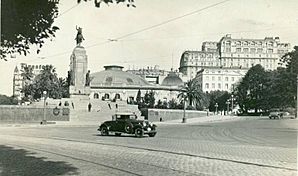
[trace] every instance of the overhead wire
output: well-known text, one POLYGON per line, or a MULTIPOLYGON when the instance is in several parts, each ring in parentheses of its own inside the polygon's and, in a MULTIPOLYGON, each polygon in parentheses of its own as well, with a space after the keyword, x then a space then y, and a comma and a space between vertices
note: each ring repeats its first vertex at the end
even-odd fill
MULTIPOLYGON (((121 39, 144 32, 157 27, 164 25, 169 23, 180 19, 186 17, 203 11, 219 5, 227 2, 232 0, 224 0, 210 5, 185 14, 177 17, 172 18, 157 24, 141 29, 131 33, 126 34, 116 38, 112 39, 108 39, 108 41, 104 42, 97 43, 84 47, 86 48, 90 48, 113 42, 115 42, 121 39)), ((70 52, 68 51, 64 52, 63 52, 48 56, 46 56, 46 58, 51 57, 56 57, 60 55, 63 55, 70 52)), ((70 8, 71 9, 75 7, 70 8)))

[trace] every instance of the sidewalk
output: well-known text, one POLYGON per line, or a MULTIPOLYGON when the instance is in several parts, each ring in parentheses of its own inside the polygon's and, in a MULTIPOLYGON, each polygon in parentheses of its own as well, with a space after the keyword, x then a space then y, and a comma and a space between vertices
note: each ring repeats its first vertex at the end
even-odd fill
MULTIPOLYGON (((38 123, 34 123, 14 124, 0 124, 0 127, 78 127, 97 126, 102 122, 98 121, 57 121, 54 123, 45 125, 41 125, 38 123)), ((182 123, 182 118, 180 119, 168 121, 160 122, 151 122, 159 126, 168 125, 184 125, 196 123, 213 122, 225 121, 234 120, 240 119, 242 117, 234 116, 228 116, 212 115, 214 116, 209 116, 194 118, 190 118, 186 120, 186 123, 182 123)))
POLYGON ((207 122, 217 122, 222 121, 237 120, 241 118, 242 117, 236 116, 227 116, 215 115, 211 115, 213 116, 209 116, 194 118, 190 118, 186 120, 186 123, 182 123, 182 118, 180 119, 168 121, 160 122, 154 122, 154 124, 159 125, 171 125, 176 124, 174 125, 181 124, 181 125, 186 124, 200 123, 207 122))

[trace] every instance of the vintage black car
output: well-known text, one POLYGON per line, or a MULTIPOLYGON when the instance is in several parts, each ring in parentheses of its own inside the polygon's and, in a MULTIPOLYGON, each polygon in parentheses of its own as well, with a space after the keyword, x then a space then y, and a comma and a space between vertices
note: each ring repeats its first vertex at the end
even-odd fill
POLYGON ((129 134, 133 134, 137 137, 143 137, 144 133, 149 135, 149 137, 153 137, 157 134, 156 128, 157 126, 151 123, 146 120, 138 120, 136 114, 132 113, 119 113, 119 112, 112 116, 112 120, 110 121, 106 121, 100 125, 98 129, 101 133, 101 135, 105 136, 110 134, 110 132, 115 133, 115 135, 119 136, 123 133, 129 134))

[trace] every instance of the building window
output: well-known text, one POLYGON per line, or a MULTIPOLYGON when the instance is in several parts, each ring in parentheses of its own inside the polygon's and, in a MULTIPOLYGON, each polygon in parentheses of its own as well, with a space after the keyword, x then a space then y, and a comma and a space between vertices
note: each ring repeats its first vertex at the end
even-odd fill
POLYGON ((258 53, 262 53, 263 51, 263 49, 262 48, 258 48, 257 51, 258 53))
POLYGON ((218 80, 219 81, 221 81, 221 77, 219 75, 218 80))
POLYGON ((248 52, 248 48, 244 48, 243 51, 247 53, 248 52))
POLYGON ((241 48, 236 48, 236 52, 241 52, 241 48))
POLYGON ((209 89, 209 83, 206 83, 205 86, 206 89, 209 89))
POLYGON ((246 42, 243 42, 243 45, 246 46, 248 45, 248 42, 244 41, 246 42))
POLYGON ((240 46, 241 44, 240 40, 239 42, 238 40, 236 43, 236 46, 240 46))
POLYGON ((231 48, 226 48, 226 52, 231 52, 231 48))
POLYGON ((229 88, 228 84, 225 84, 225 89, 228 89, 229 88))
POLYGON ((218 83, 218 89, 221 89, 221 83, 218 83))
POLYGON ((232 77, 232 81, 234 82, 234 77, 232 77))
POLYGON ((226 44, 226 46, 229 46, 227 47, 231 46, 231 41, 227 41, 226 44))
POLYGON ((268 47, 273 47, 273 42, 269 42, 268 45, 268 47))
POLYGON ((206 76, 206 80, 208 81, 209 80, 209 76, 206 76))
POLYGON ((215 81, 215 77, 213 75, 212 77, 212 81, 215 81))
POLYGON ((268 53, 273 53, 273 49, 268 49, 268 53))
POLYGON ((254 52, 255 54, 256 50, 255 48, 251 48, 250 50, 253 54, 254 52))
POLYGON ((94 93, 94 99, 99 99, 99 94, 98 93, 94 93))
POLYGON ((228 77, 225 77, 225 81, 228 81, 229 80, 228 77))

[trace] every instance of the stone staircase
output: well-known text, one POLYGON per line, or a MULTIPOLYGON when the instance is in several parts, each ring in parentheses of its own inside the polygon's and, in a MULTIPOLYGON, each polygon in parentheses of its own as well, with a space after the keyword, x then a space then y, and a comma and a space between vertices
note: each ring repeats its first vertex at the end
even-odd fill
POLYGON ((116 113, 117 112, 133 112, 139 117, 141 117, 141 113, 138 109, 137 105, 129 105, 124 101, 111 102, 109 101, 104 101, 96 99, 72 99, 73 105, 74 103, 74 107, 73 109, 71 105, 70 107, 70 113, 71 121, 83 122, 87 122, 92 123, 92 122, 97 123, 112 119, 112 115, 116 113), (88 106, 89 102, 90 102, 92 106, 90 112, 88 112, 88 106), (118 108, 116 108, 116 103, 117 105, 118 108), (108 104, 110 104, 110 108, 109 106, 108 104))
MULTIPOLYGON (((58 106, 61 101, 62 106, 63 108, 66 101, 69 103, 70 115, 70 121, 72 124, 83 125, 90 124, 88 125, 94 124, 98 124, 107 120, 111 120, 114 113, 119 112, 133 112, 141 119, 143 119, 137 105, 130 105, 125 102, 127 101, 116 101, 118 102, 105 101, 98 99, 89 99, 89 97, 85 95, 76 95, 69 98, 65 98, 57 100, 51 99, 47 99, 47 107, 54 107, 58 106), (92 106, 90 112, 88 112, 88 105, 90 102, 92 106), (110 108, 109 106, 110 103, 110 108), (117 104, 117 109, 116 107, 117 104)), ((43 101, 35 102, 29 106, 43 107, 43 101)))

